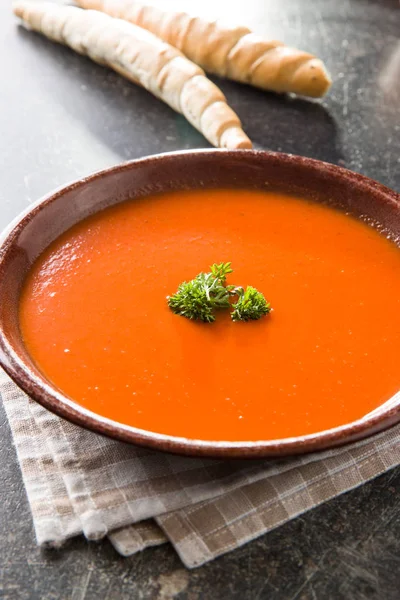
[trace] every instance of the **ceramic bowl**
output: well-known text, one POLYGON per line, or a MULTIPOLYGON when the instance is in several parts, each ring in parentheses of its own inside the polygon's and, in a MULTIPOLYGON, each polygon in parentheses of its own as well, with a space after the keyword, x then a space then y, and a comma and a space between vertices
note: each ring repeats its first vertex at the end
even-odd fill
POLYGON ((202 441, 163 435, 138 429, 106 419, 81 407, 54 387, 36 368, 25 348, 20 334, 17 310, 20 289, 27 272, 40 253, 56 238, 74 224, 97 211, 125 200, 170 190, 234 186, 286 192, 338 207, 360 218, 369 218, 381 225, 396 238, 400 240, 400 195, 372 180, 339 167, 302 157, 258 151, 232 151, 206 150, 163 154, 132 161, 94 174, 57 190, 34 204, 11 224, 0 239, 0 363, 17 385, 47 409, 78 425, 119 440, 160 450, 188 455, 229 458, 255 458, 291 455, 326 449, 361 439, 388 428, 400 421, 400 403, 394 399, 359 421, 312 435, 276 440, 263 440, 251 442, 202 441))

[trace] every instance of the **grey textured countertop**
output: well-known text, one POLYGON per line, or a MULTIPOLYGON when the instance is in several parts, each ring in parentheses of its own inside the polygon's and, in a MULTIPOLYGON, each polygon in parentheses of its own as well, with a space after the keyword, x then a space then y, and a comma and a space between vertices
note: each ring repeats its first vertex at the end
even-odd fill
MULTIPOLYGON (((0 405, 0 597, 10 600, 156 598, 203 599, 347 599, 398 600, 400 591, 400 468, 291 522, 252 543, 195 571, 186 572, 171 548, 163 546, 123 560, 106 541, 95 545, 76 538, 60 551, 40 551, 35 544, 28 506, 5 414, 0 405)), ((322 56, 332 73, 334 85, 323 103, 279 97, 230 82, 218 82, 243 120, 244 127, 257 147, 300 154, 347 166, 398 190, 400 186, 400 9, 398 0, 258 0, 210 2, 191 2, 192 10, 223 13, 264 33, 322 56)), ((0 225, 4 226, 24 208, 50 189, 100 168, 139 156, 178 149, 206 147, 207 143, 183 118, 139 88, 70 51, 17 27, 7 2, 0 5, 1 110, 0 115, 0 225)), ((168 1, 168 5, 182 7, 185 1, 168 1)))

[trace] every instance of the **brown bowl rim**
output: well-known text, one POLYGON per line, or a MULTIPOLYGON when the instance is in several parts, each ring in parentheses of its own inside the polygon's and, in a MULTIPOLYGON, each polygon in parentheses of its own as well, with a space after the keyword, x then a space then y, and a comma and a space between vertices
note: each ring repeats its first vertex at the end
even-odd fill
MULTIPOLYGON (((85 409, 64 395, 35 373, 26 362, 18 356, 4 330, 4 323, 0 317, 0 364, 15 383, 34 400, 53 413, 79 426, 110 438, 155 450, 196 457, 221 458, 263 458, 294 455, 329 449, 369 437, 392 427, 400 421, 400 404, 354 422, 332 429, 308 435, 282 439, 232 442, 226 441, 207 441, 161 434, 118 423, 85 409)), ((5 265, 10 251, 18 239, 19 234, 38 213, 66 192, 84 186, 92 180, 104 177, 111 173, 138 168, 143 164, 156 162, 162 164, 186 157, 194 161, 198 155, 209 154, 219 160, 241 157, 256 156, 269 161, 276 161, 283 165, 304 165, 312 174, 317 172, 345 180, 373 196, 382 195, 400 211, 400 194, 370 178, 336 165, 296 155, 258 150, 237 150, 205 149, 201 150, 188 150, 157 154, 137 159, 100 170, 58 188, 31 205, 11 222, 0 237, 0 278, 4 275, 5 265)))

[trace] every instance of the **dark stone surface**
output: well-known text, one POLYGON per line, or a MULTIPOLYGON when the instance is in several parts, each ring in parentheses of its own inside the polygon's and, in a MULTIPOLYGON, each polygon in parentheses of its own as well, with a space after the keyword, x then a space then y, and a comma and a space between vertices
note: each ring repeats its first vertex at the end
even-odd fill
MULTIPOLYGON (((250 544, 195 571, 186 574, 171 547, 157 548, 127 559, 120 558, 107 542, 89 545, 82 539, 72 540, 62 551, 42 552, 35 545, 28 506, 5 415, 0 406, 0 597, 10 600, 167 598, 194 599, 346 599, 397 600, 400 596, 400 468, 318 508, 250 544)), ((317 53, 326 61, 335 80, 331 92, 322 103, 275 96, 229 82, 219 82, 257 147, 296 153, 338 163, 372 177, 398 190, 400 186, 400 14, 398 0, 289 0, 280 3, 272 0, 218 1, 191 2, 205 12, 215 9, 264 33, 317 53)), ((185 120, 145 92, 87 60, 32 33, 17 28, 6 3, 0 3, 1 110, 0 115, 0 225, 4 226, 29 203, 54 187, 105 166, 142 155, 184 148, 206 147, 207 143, 185 120)), ((184 0, 168 3, 182 7, 184 0)))

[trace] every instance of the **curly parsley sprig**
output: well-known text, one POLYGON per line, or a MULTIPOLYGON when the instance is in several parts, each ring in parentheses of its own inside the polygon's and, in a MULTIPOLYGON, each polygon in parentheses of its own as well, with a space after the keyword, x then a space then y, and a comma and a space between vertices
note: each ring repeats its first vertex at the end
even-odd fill
POLYGON ((246 288, 226 284, 226 276, 233 272, 230 261, 226 263, 214 263, 210 268, 210 273, 200 273, 192 281, 180 283, 176 294, 167 297, 168 304, 173 312, 186 318, 210 323, 216 320, 215 311, 220 309, 233 308, 231 315, 232 321, 243 321, 256 320, 268 314, 271 310, 270 305, 265 299, 262 293, 250 286, 246 288), (237 296, 236 302, 230 302, 237 296))
POLYGON ((188 282, 184 282, 180 284, 176 293, 172 296, 167 298, 170 307, 174 313, 190 319, 199 320, 206 322, 211 322, 215 321, 214 309, 229 308, 230 304, 229 300, 230 296, 229 288, 224 285, 226 281, 226 276, 233 271, 229 263, 221 263, 210 266, 211 272, 198 274, 194 279, 188 282))
POLYGON ((244 321, 257 320, 271 311, 270 305, 266 300, 263 294, 255 288, 251 286, 248 286, 245 291, 243 288, 236 288, 238 291, 238 301, 232 305, 233 311, 231 317, 233 321, 244 321))

